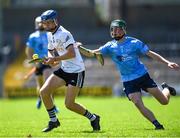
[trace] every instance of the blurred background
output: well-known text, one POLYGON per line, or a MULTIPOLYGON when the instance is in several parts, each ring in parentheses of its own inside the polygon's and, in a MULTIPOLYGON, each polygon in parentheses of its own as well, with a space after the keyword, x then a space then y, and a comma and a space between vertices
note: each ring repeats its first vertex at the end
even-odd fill
MULTIPOLYGON (((0 97, 32 96, 36 95, 35 88, 34 76, 32 75, 29 80, 24 80, 23 77, 30 69, 25 62, 26 57, 25 54, 25 45, 30 33, 34 32, 34 19, 44 11, 49 9, 53 9, 57 11, 59 15, 58 19, 61 25, 63 26, 72 33, 76 41, 82 42, 87 48, 94 49, 104 44, 111 39, 109 32, 109 25, 112 20, 121 18, 127 21, 127 31, 128 35, 135 37, 141 40, 145 43, 148 44, 150 49, 155 51, 168 59, 176 62, 180 65, 180 0, 0 0, 0 79, 0 97)), ((119 96, 123 95, 122 84, 119 79, 119 76, 111 60, 107 57, 105 57, 105 66, 102 66, 94 59, 83 57, 86 65, 86 73, 85 86, 81 93, 83 95, 96 95, 119 96)), ((180 87, 179 83, 180 77, 180 72, 171 70, 161 63, 156 62, 152 62, 152 60, 142 56, 142 61, 146 64, 149 69, 150 73, 156 82, 160 84, 164 81, 173 86, 180 92, 180 87)), ((65 91, 64 88, 56 91, 56 94, 63 95, 65 91)))

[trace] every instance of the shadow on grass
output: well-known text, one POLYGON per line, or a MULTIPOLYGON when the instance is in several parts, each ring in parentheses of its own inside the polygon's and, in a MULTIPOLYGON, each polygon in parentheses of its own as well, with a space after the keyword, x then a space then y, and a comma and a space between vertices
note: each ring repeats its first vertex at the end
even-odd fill
POLYGON ((73 117, 62 117, 61 116, 60 121, 63 120, 75 120, 76 119, 77 121, 77 118, 73 117))
POLYGON ((81 131, 81 133, 97 133, 95 134, 100 133, 105 133, 105 131, 81 131))
MULTIPOLYGON (((133 129, 129 129, 130 130, 135 130, 140 131, 138 130, 145 131, 156 131, 154 132, 164 131, 168 129, 162 129, 156 130, 153 128, 144 128, 140 129, 134 128, 133 129)), ((128 129, 127 129, 127 130, 128 130, 128 129)))
POLYGON ((159 129, 155 130, 155 129, 146 128, 143 130, 152 131, 158 131, 156 132, 160 131, 164 131, 168 129, 159 129))
POLYGON ((78 133, 91 134, 89 133, 94 134, 92 133, 97 134, 101 134, 106 132, 104 131, 86 131, 88 130, 80 131, 64 131, 60 130, 62 131, 55 131, 55 133, 78 133))

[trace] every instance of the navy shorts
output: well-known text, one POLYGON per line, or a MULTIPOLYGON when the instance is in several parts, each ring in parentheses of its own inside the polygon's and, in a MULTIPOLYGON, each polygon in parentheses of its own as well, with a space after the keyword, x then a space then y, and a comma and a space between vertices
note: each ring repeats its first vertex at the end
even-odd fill
POLYGON ((138 78, 131 81, 123 82, 124 88, 124 92, 125 92, 127 96, 127 98, 129 94, 137 92, 141 92, 141 90, 147 91, 147 88, 152 88, 157 87, 157 85, 154 81, 153 78, 152 80, 147 72, 146 74, 138 78))
POLYGON ((85 71, 84 71, 77 73, 70 73, 64 72, 60 67, 58 70, 54 71, 54 74, 65 81, 66 82, 66 86, 68 86, 68 84, 72 84, 70 85, 75 86, 82 88, 83 86, 85 74, 85 71))
POLYGON ((36 76, 43 75, 43 71, 46 69, 50 69, 51 67, 49 65, 45 65, 41 63, 38 63, 38 66, 37 64, 35 74, 36 76))

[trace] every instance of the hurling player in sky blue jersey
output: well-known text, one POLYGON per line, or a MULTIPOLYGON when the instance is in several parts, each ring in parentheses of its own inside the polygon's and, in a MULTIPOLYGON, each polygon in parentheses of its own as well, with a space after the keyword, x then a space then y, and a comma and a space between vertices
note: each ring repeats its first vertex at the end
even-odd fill
POLYGON ((146 55, 150 57, 155 60, 159 61, 167 65, 169 68, 178 70, 179 69, 179 65, 164 58, 158 54, 150 50, 148 46, 141 41, 135 38, 126 35, 126 22, 123 20, 114 20, 111 22, 110 29, 110 33, 113 40, 108 42, 103 46, 102 45, 99 49, 93 50, 87 49, 81 46, 79 46, 80 52, 84 55, 90 57, 94 57, 96 53, 109 56, 115 64, 123 82, 124 87, 124 91, 129 99, 131 101, 132 101, 137 108, 143 116, 147 119, 154 125, 156 130, 159 129, 164 129, 163 125, 159 123, 154 115, 144 104, 142 100, 141 91, 142 90, 143 90, 149 93, 153 96, 163 105, 167 105, 169 102, 170 95, 176 96, 176 90, 172 87, 166 84, 165 82, 161 85, 163 89, 162 91, 158 88, 156 84, 150 76, 149 77, 148 71, 146 67, 139 59, 140 54, 146 55))
MULTIPOLYGON (((41 17, 39 16, 35 18, 35 29, 36 31, 30 34, 28 39, 26 43, 26 49, 25 51, 28 59, 32 59, 32 55, 34 54, 38 54, 38 57, 41 58, 47 57, 48 53, 48 49, 47 47, 48 43, 47 36, 47 32, 45 32, 41 22, 41 17)), ((38 94, 39 90, 43 84, 44 82, 48 77, 51 73, 51 67, 47 65, 45 65, 41 63, 38 63, 34 64, 35 68, 36 83, 37 87, 37 92, 38 94)), ((38 110, 41 106, 41 99, 39 95, 36 106, 38 110)), ((56 112, 58 112, 58 110, 56 107, 56 112)))

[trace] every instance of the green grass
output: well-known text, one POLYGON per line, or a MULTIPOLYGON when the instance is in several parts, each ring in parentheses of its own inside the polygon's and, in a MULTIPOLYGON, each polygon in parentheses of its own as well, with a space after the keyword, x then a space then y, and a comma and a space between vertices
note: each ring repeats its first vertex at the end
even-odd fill
POLYGON ((101 131, 99 132, 93 133, 88 120, 86 118, 76 114, 66 109, 64 105, 64 97, 55 97, 56 104, 60 109, 60 114, 57 115, 61 123, 60 127, 48 133, 41 133, 42 128, 47 125, 48 117, 44 107, 39 110, 35 109, 36 98, 12 99, 0 100, 0 137, 26 137, 30 135, 33 137, 91 137, 127 137, 125 136, 132 137, 180 137, 180 97, 176 97, 171 99, 170 104, 165 106, 161 105, 154 99, 145 97, 143 98, 145 103, 154 113, 158 119, 164 126, 166 130, 160 130, 158 131, 154 130, 154 126, 144 118, 142 116, 133 105, 132 103, 125 98, 119 98, 97 97, 78 97, 77 102, 79 102, 88 108, 89 110, 98 114, 101 116, 101 131))

